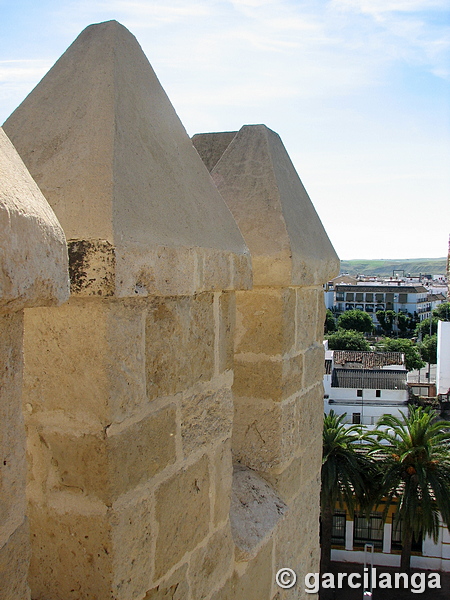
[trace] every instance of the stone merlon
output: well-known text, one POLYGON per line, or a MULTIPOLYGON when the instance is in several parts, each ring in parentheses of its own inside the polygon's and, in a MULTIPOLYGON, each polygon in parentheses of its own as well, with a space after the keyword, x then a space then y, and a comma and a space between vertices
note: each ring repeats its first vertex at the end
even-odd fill
POLYGON ((85 294, 131 296, 188 294, 205 290, 244 288, 251 286, 250 255, 235 221, 194 148, 181 122, 135 37, 116 20, 88 26, 78 37, 37 86, 4 124, 5 130, 59 219, 69 242, 69 254, 76 266, 82 265, 82 273, 76 273, 71 263, 72 292, 85 294), (79 251, 87 248, 88 255, 81 257, 79 251))
POLYGON ((67 300, 69 293, 69 284, 67 264, 67 248, 64 234, 52 210, 4 132, 0 127, 0 239, 2 240, 0 252, 0 313, 17 311, 27 307, 59 304, 67 300))
POLYGON ((204 134, 198 134, 193 137, 193 143, 211 171, 211 175, 237 222, 252 255, 254 285, 316 285, 324 283, 339 272, 339 261, 319 218, 279 136, 264 125, 246 125, 234 136, 232 132, 204 134))

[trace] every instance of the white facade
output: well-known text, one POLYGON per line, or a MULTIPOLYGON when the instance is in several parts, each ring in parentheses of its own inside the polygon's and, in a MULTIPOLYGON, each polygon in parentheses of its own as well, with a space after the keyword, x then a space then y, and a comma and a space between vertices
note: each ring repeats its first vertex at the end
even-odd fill
MULTIPOLYGON (((450 572, 450 534, 447 528, 441 524, 438 541, 435 545, 431 537, 426 537, 422 542, 422 553, 411 555, 411 567, 414 569, 420 569, 450 572)), ((331 552, 331 557, 332 561, 348 562, 364 564, 364 553, 363 549, 354 545, 354 521, 346 520, 345 543, 342 548, 333 548, 331 552)), ((400 567, 400 551, 392 553, 392 523, 386 522, 383 527, 381 547, 375 549, 373 556, 373 562, 374 566, 400 567)))
POLYGON ((447 395, 450 389, 450 322, 438 321, 438 328, 437 359, 437 373, 436 378, 437 390, 437 394, 447 395))
MULTIPOLYGON (((391 364, 382 364, 377 368, 367 369, 363 368, 364 361, 354 369, 354 378, 347 365, 355 365, 355 361, 350 361, 343 364, 335 364, 335 351, 326 350, 325 356, 326 364, 326 372, 324 376, 324 412, 328 414, 332 409, 337 415, 347 414, 346 423, 360 423, 374 429, 379 418, 385 414, 391 414, 401 418, 401 412, 407 412, 408 394, 406 382, 407 374, 403 361, 399 353, 393 353, 389 354, 391 364), (392 364, 392 354, 399 354, 398 364, 392 364), (350 385, 341 386, 339 380, 352 380, 350 385), (345 373, 346 377, 339 377, 345 373)), ((340 352, 340 361, 345 354, 350 360, 356 356, 362 361, 366 358, 365 355, 376 354, 367 352, 351 353, 344 353, 340 352)))

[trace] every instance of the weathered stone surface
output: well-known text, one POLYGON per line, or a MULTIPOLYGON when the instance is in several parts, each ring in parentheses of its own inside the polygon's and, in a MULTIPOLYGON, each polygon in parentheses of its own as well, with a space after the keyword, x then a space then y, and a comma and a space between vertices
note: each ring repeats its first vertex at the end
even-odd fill
POLYGON ((30 504, 30 512, 33 525, 30 582, 34 597, 49 600, 69 599, 98 600, 127 600, 133 597, 142 597, 149 588, 152 573, 153 549, 150 502, 146 499, 137 499, 108 509, 97 504, 80 511, 81 505, 73 500, 68 510, 66 500, 58 509, 30 504))
POLYGON ((22 354, 23 312, 0 315, 0 547, 4 545, 17 528, 23 523, 26 505, 25 495, 26 475, 25 452, 25 431, 22 410, 22 381, 23 359, 22 354))
POLYGON ((233 401, 231 389, 224 387, 215 392, 200 392, 184 396, 181 405, 181 434, 183 451, 186 456, 204 446, 216 443, 222 439, 231 436, 233 417, 233 401))
POLYGON ((232 461, 231 440, 228 440, 220 445, 217 450, 213 461, 214 473, 214 525, 227 521, 229 516, 231 497, 233 468, 232 461))
POLYGON ((297 398, 292 401, 279 403, 236 399, 235 404, 235 418, 233 428, 233 453, 235 461, 241 462, 247 466, 258 471, 263 472, 275 470, 277 473, 284 463, 288 463, 298 451, 302 443, 298 423, 301 406, 301 398, 297 398))
POLYGON ((287 506, 271 486, 256 473, 250 469, 237 465, 234 470, 231 507, 230 512, 230 521, 233 538, 237 548, 237 560, 246 561, 254 558, 262 546, 266 543, 276 526, 287 510, 287 506))
POLYGON ((217 163, 230 143, 237 133, 237 131, 231 132, 215 133, 201 134, 197 134, 192 137, 193 144, 200 156, 209 172, 211 172, 214 167, 217 163))
POLYGON ((234 546, 232 536, 228 525, 214 534, 208 542, 206 546, 203 546, 194 552, 191 558, 189 570, 189 578, 192 597, 198 600, 202 600, 207 597, 220 581, 224 581, 227 575, 231 575, 232 569, 234 565, 234 546))
POLYGON ((115 257, 114 248, 110 242, 103 240, 68 240, 69 264, 69 269, 71 288, 72 294, 83 295, 113 296, 115 292, 115 257))
POLYGON ((235 357, 235 376, 233 386, 233 392, 235 396, 239 396, 251 398, 268 399, 275 401, 281 401, 283 394, 282 378, 283 368, 283 362, 281 359, 269 360, 261 360, 257 358, 250 360, 241 359, 241 357, 235 357))
POLYGON ((237 292, 237 326, 235 350, 238 354, 248 352, 265 354, 269 356, 282 355, 290 351, 294 344, 295 334, 295 290, 289 288, 285 289, 268 288, 266 289, 257 289, 247 292, 237 292))
POLYGON ((2 242, 2 251, 0 257, 0 312, 11 312, 25 307, 58 304, 68 299, 69 291, 67 248, 64 234, 52 210, 20 158, 4 131, 0 128, 0 238, 2 242))
POLYGON ((161 484, 155 493, 156 497, 156 517, 159 529, 156 544, 155 577, 159 578, 181 559, 185 553, 195 548, 208 535, 210 518, 210 477, 207 457, 203 456, 199 461, 187 468, 174 474, 171 478, 161 484))
POLYGON ((219 315, 218 366, 219 374, 224 371, 233 369, 234 365, 234 337, 236 321, 236 298, 234 293, 225 292, 220 295, 219 300, 219 315))
POLYGON ((61 428, 55 431, 50 428, 38 427, 39 434, 34 444, 41 444, 38 448, 32 443, 32 452, 37 456, 47 455, 47 460, 50 464, 46 485, 62 490, 67 489, 94 496, 109 504, 122 494, 147 481, 167 466, 175 461, 176 452, 175 445, 175 408, 170 405, 116 433, 100 436, 81 432, 77 435, 61 428))
POLYGON ((323 382, 324 370, 324 349, 322 344, 316 343, 309 347, 304 356, 304 387, 307 388, 323 382))
POLYGON ((144 600, 186 600, 189 596, 189 586, 187 580, 187 563, 174 572, 170 577, 148 591, 144 600))
POLYGON ((214 332, 213 295, 206 293, 192 298, 166 299, 155 300, 148 312, 146 331, 147 381, 147 394, 150 399, 160 396, 171 395, 182 391, 201 381, 207 381, 212 377, 214 369, 214 332))
POLYGON ((164 281, 172 281, 172 294, 189 293, 203 289, 196 279, 195 268, 191 270, 190 256, 197 256, 196 249, 205 249, 216 290, 230 285, 230 269, 224 271, 220 265, 234 254, 246 257, 249 277, 248 252, 239 230, 211 179, 137 41, 127 29, 115 21, 88 26, 4 124, 5 130, 60 220, 68 240, 102 240, 114 246, 116 256, 115 269, 115 292, 118 297, 153 294, 169 294, 164 281), (183 272, 191 273, 189 282, 179 277, 183 272), (174 277, 173 262, 178 264, 178 275, 174 277), (167 252, 172 255, 172 261, 163 255, 167 252))
MULTIPOLYGON (((323 291, 316 288, 297 288, 297 325, 296 330, 297 350, 304 351, 315 342, 319 341, 317 335, 319 315, 318 312, 318 297, 320 293, 323 298, 323 291)), ((319 317, 323 317, 320 343, 322 343, 323 335, 323 326, 325 314, 324 314, 319 317)))
POLYGON ((72 298, 68 303, 55 309, 33 309, 26 312, 24 348, 27 364, 24 393, 33 413, 59 410, 81 422, 93 420, 102 428, 114 422, 119 422, 142 410, 147 401, 145 382, 145 323, 146 309, 139 301, 122 304, 106 300, 84 303, 72 298))
MULTIPOLYGON (((233 138, 211 172, 214 180, 237 222, 251 253, 254 272, 254 284, 264 286, 315 285, 324 283, 338 273, 339 261, 308 196, 278 135, 263 125, 246 125, 233 138)), ((201 155, 207 155, 208 136, 202 134, 203 139, 198 138, 198 143, 202 145, 201 155)), ((209 138, 214 149, 218 147, 218 133, 209 138)), ((226 132, 222 147, 226 145, 230 135, 226 132)), ((216 150, 211 150, 211 155, 216 155, 216 150)))
POLYGON ((265 474, 265 476, 269 483, 273 486, 284 501, 289 503, 293 498, 297 496, 302 489, 303 484, 302 471, 303 468, 310 468, 312 472, 317 465, 316 464, 308 465, 307 461, 303 460, 303 454, 301 457, 293 458, 290 464, 279 473, 273 472, 265 474))
POLYGON ((250 562, 244 574, 240 575, 236 572, 220 591, 213 595, 211 600, 234 600, 241 599, 250 600, 270 600, 275 592, 272 592, 274 582, 272 564, 272 560, 273 544, 271 539, 260 551, 255 559, 250 562))
POLYGON ((3 600, 29 600, 30 596, 30 592, 27 580, 30 557, 30 546, 28 520, 24 520, 22 524, 18 527, 7 541, 0 544, 0 598, 3 600))

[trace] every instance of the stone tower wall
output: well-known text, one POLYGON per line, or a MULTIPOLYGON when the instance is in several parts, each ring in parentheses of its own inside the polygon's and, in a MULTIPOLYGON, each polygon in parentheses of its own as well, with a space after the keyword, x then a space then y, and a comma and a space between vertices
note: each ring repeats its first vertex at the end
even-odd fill
POLYGON ((0 220, 1 242, 0 267, 0 518, 0 599, 5 600, 27 600, 31 597, 28 585, 28 571, 30 556, 29 528, 26 513, 26 488, 25 431, 22 408, 23 352, 23 324, 25 307, 55 305, 67 300, 69 289, 67 250, 64 235, 53 213, 4 132, 0 128, 0 220))
MULTIPOLYGON (((134 37, 117 22, 88 27, 5 124, 5 129, 62 224, 68 238, 71 297, 62 307, 46 306, 49 302, 31 303, 24 316, 24 407, 29 455, 27 492, 32 554, 29 581, 35 600, 264 600, 308 597, 300 586, 282 591, 275 584, 275 571, 288 565, 301 575, 318 569, 318 508, 321 447, 323 354, 321 339, 325 311, 321 285, 336 272, 338 260, 278 136, 263 126, 245 127, 236 134, 216 134, 205 168, 134 37)), ((21 498, 24 490, 23 433, 17 454, 22 453, 21 498)), ((201 136, 206 150, 212 138, 201 136)), ((19 360, 15 378, 22 380, 19 360)), ((21 399, 16 389, 16 411, 21 399)))

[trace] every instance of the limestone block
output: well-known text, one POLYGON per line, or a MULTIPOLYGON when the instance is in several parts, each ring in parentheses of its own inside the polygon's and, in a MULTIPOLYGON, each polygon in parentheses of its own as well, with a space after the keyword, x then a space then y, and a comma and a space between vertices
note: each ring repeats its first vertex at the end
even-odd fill
POLYGON ((321 292, 323 298, 323 291, 316 288, 297 288, 297 325, 296 329, 297 345, 297 350, 304 351, 310 346, 318 341, 318 321, 321 320, 321 335, 320 344, 323 337, 323 331, 324 315, 319 315, 318 310, 318 297, 321 292))
POLYGON ((206 546, 202 546, 192 554, 189 569, 189 578, 192 597, 197 600, 201 600, 209 596, 212 590, 231 573, 234 563, 234 546, 232 536, 228 525, 215 533, 208 542, 206 546))
POLYGON ((302 353, 283 359, 263 359, 250 355, 235 355, 235 375, 233 389, 235 396, 251 398, 270 399, 274 401, 281 401, 288 398, 302 390, 304 366, 304 357, 302 353))
POLYGON ((231 530, 236 547, 236 558, 240 561, 248 561, 255 558, 262 546, 266 544, 278 523, 286 512, 287 506, 280 498, 272 487, 252 470, 236 464, 234 471, 230 517, 231 530))
POLYGON ((158 299, 154 301, 148 313, 146 329, 147 383, 147 392, 149 399, 178 393, 200 381, 208 381, 212 377, 214 369, 214 327, 213 294, 205 293, 192 298, 188 297, 173 299, 158 299))
POLYGON ((236 335, 235 352, 240 353, 250 352, 265 354, 269 356, 282 355, 290 351, 294 343, 295 329, 295 290, 287 288, 281 289, 269 288, 267 289, 257 289, 246 292, 237 292, 237 320, 238 324, 236 335))
POLYGON ((320 446, 319 455, 321 456, 323 417, 323 387, 321 382, 320 382, 300 396, 298 402, 298 426, 299 434, 302 440, 302 448, 305 448, 309 443, 318 444, 318 449, 320 446))
POLYGON ((240 462, 251 468, 262 472, 274 470, 279 471, 298 451, 302 443, 299 433, 298 420, 300 405, 300 398, 293 401, 279 403, 235 399, 235 418, 233 428, 233 453, 235 461, 240 462))
POLYGON ((219 335, 218 350, 219 354, 218 361, 218 368, 220 374, 224 371, 233 369, 234 363, 234 336, 236 321, 236 298, 234 293, 225 292, 220 295, 219 300, 219 335))
POLYGON ((158 294, 187 294, 204 289, 197 277, 192 258, 197 256, 197 249, 205 249, 208 262, 206 278, 212 277, 214 289, 230 287, 230 269, 222 266, 233 255, 247 257, 247 278, 249 267, 248 252, 239 229, 211 179, 135 37, 115 20, 87 27, 4 124, 7 133, 61 222, 68 239, 84 243, 92 240, 110 243, 114 249, 116 261, 107 277, 114 282, 117 297, 158 294))
POLYGON ((174 572, 170 577, 148 591, 144 599, 145 600, 186 600, 189 596, 189 585, 187 581, 187 563, 174 572))
POLYGON ((63 501, 54 507, 30 504, 30 513, 33 526, 30 581, 33 597, 49 600, 69 599, 98 600, 127 600, 133 597, 142 597, 149 588, 152 574, 153 549, 153 537, 150 502, 145 498, 137 498, 111 508, 97 504, 87 505, 77 502, 72 498, 69 504, 63 501))
POLYGON ((297 354, 283 361, 282 399, 286 399, 295 394, 298 394, 302 389, 304 369, 304 358, 303 354, 297 354))
POLYGON ((30 550, 29 529, 27 520, 24 520, 7 541, 0 544, 0 598, 3 600, 29 600, 30 596, 30 592, 27 581, 28 570, 30 558, 30 550))
POLYGON ((303 553, 319 546, 318 530, 320 482, 317 478, 305 485, 301 481, 301 492, 289 503, 289 509, 277 529, 275 543, 275 564, 276 568, 287 566, 295 570, 299 578, 305 575, 302 559, 303 553))
POLYGON ((2 242, 2 249, 0 257, 0 312, 11 312, 25 307, 58 304, 68 299, 69 291, 67 248, 64 234, 52 210, 26 168, 4 131, 0 128, 0 238, 2 242))
POLYGON ((25 330, 24 349, 27 365, 24 384, 24 394, 33 414, 38 412, 61 411, 83 423, 93 421, 102 429, 114 422, 119 422, 141 410, 147 402, 145 384, 145 307, 141 301, 120 304, 106 299, 93 302, 72 299, 66 305, 53 309, 32 309, 25 314, 25 330))
POLYGON ((229 144, 211 171, 211 175, 237 222, 251 253, 254 272, 254 285, 259 286, 320 285, 338 273, 339 261, 307 194, 278 135, 263 125, 246 125, 229 141, 230 133, 223 133, 224 139, 219 141, 219 134, 197 134, 195 144, 209 163, 209 156, 217 156, 219 150, 229 144), (209 140, 211 149, 207 150, 209 140))
POLYGON ((233 599, 258 600, 270 600, 273 595, 272 590, 274 583, 274 575, 272 565, 272 560, 273 544, 271 539, 260 551, 255 559, 249 562, 248 567, 244 573, 240 576, 235 572, 233 576, 220 591, 213 595, 211 600, 229 600, 233 599))
POLYGON ((272 472, 265 474, 267 481, 273 486, 284 501, 288 503, 301 492, 303 483, 303 468, 308 468, 307 461, 302 457, 296 457, 285 467, 279 472, 272 472))
POLYGON ((0 547, 4 545, 17 528, 23 523, 26 505, 25 496, 26 475, 25 454, 25 431, 22 413, 22 380, 23 360, 22 356, 23 312, 0 315, 0 547))
POLYGON ((270 399, 276 401, 281 401, 283 396, 283 383, 282 379, 283 371, 283 361, 280 359, 261 359, 250 357, 250 360, 246 360, 239 356, 235 356, 235 362, 233 392, 236 397, 241 397, 265 399, 270 399))
POLYGON ((314 343, 316 344, 311 345, 304 354, 304 387, 307 388, 323 382, 325 360, 324 359, 324 349, 322 344, 314 343))
POLYGON ((229 516, 231 497, 233 468, 232 463, 231 440, 227 440, 221 444, 217 449, 213 460, 214 474, 214 482, 213 486, 214 494, 214 524, 216 525, 228 520, 229 516))
POLYGON ((200 391, 184 395, 181 405, 181 434, 183 453, 187 456, 201 447, 216 443, 222 439, 231 437, 233 417, 233 399, 230 387, 223 387, 215 392, 200 391))
POLYGON ((161 484, 155 493, 156 501, 156 518, 158 525, 158 536, 156 542, 155 579, 161 577, 189 551, 194 549, 208 534, 211 515, 210 508, 210 478, 208 460, 204 455, 200 460, 183 470, 176 473, 161 484))
MULTIPOLYGON (((106 503, 110 504, 122 494, 147 481, 170 464, 174 463, 176 458, 175 439, 176 426, 175 407, 169 406, 149 415, 140 421, 114 432, 111 428, 102 436, 81 432, 73 433, 62 428, 56 429, 49 427, 37 426, 39 434, 36 439, 30 440, 33 456, 47 455, 47 460, 50 464, 45 484, 48 489, 70 490, 89 496, 94 496, 106 503)), ((34 477, 42 481, 46 476, 42 472, 34 477)))

